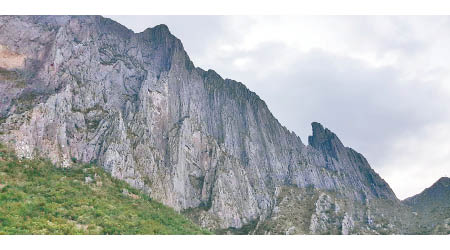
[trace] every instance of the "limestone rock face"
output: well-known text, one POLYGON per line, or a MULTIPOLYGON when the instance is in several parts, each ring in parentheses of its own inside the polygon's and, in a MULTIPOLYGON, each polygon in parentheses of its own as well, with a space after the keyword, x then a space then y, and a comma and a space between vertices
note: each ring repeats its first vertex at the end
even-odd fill
MULTIPOLYGON (((194 215, 202 226, 214 229, 240 228, 254 221, 263 221, 271 216, 277 204, 277 190, 286 186, 331 191, 340 197, 364 204, 369 200, 383 199, 398 202, 388 184, 373 171, 364 157, 350 148, 345 148, 336 135, 318 123, 312 123, 313 134, 309 139, 309 145, 304 145, 299 137, 278 122, 261 99, 239 82, 222 78, 212 70, 205 71, 195 67, 184 50, 181 41, 170 33, 167 26, 161 25, 136 33, 111 20, 98 16, 0 16, 0 141, 13 147, 18 155, 25 157, 45 156, 62 167, 70 167, 73 161, 95 162, 117 177, 146 192, 153 198, 189 215, 194 215)), ((317 225, 311 231, 320 230, 324 218, 319 211, 315 220, 317 225)), ((343 222, 345 227, 351 229, 352 221, 349 217, 343 222)), ((296 228, 288 228, 282 232, 293 233, 296 228)))
POLYGON ((334 223, 330 223, 331 220, 330 215, 331 214, 338 212, 338 210, 336 206, 332 203, 331 198, 331 197, 326 194, 322 193, 319 197, 315 204, 315 211, 311 217, 310 230, 313 233, 317 233, 321 232, 328 231, 330 226, 334 226, 334 223))
POLYGON ((312 147, 321 152, 324 157, 325 163, 324 168, 339 173, 343 173, 343 178, 349 178, 347 181, 351 183, 351 187, 364 191, 355 195, 362 195, 360 200, 364 200, 368 195, 370 199, 374 197, 392 200, 396 200, 396 196, 385 181, 371 168, 365 157, 352 149, 345 147, 336 135, 328 129, 323 128, 323 126, 317 122, 313 122, 312 125, 313 131, 313 135, 309 137, 309 143, 312 147))

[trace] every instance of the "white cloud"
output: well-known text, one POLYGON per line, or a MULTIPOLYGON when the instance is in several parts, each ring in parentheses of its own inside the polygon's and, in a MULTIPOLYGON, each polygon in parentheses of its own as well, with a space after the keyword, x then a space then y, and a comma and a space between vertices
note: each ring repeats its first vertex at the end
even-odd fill
POLYGON ((233 66, 234 66, 239 70, 247 70, 251 63, 252 63, 252 59, 248 57, 242 57, 235 59, 233 62, 233 66))
POLYGON ((443 176, 448 176, 450 153, 449 146, 450 136, 449 123, 439 123, 437 124, 432 124, 393 142, 391 149, 392 151, 387 158, 382 161, 380 168, 380 173, 397 193, 401 197, 407 197, 411 195, 411 190, 417 193, 428 187, 438 179, 443 176))

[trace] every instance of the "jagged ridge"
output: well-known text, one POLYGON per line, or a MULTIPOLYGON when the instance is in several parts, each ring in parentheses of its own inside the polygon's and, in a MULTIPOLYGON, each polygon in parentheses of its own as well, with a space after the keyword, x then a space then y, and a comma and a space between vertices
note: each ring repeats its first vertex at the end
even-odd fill
POLYGON ((0 110, 3 120, 0 126, 0 139, 14 147, 19 156, 30 157, 41 155, 64 167, 70 167, 72 157, 83 162, 97 162, 113 175, 144 191, 157 200, 180 211, 189 210, 197 214, 201 225, 211 228, 237 228, 256 220, 263 221, 271 215, 277 203, 278 189, 290 186, 335 192, 338 197, 367 205, 371 199, 385 199, 399 204, 389 185, 373 171, 364 157, 341 143, 337 136, 317 123, 313 123, 313 134, 309 139, 310 146, 304 145, 299 137, 281 125, 273 116, 263 101, 242 84, 229 79, 225 80, 212 70, 205 71, 195 67, 184 50, 181 41, 172 35, 164 24, 136 34, 116 22, 97 16, 53 17, 2 17, 0 19, 0 44, 13 52, 26 58, 23 64, 6 71, 17 72, 26 83, 25 88, 10 80, 1 82, 0 98, 6 100, 0 103, 0 110))

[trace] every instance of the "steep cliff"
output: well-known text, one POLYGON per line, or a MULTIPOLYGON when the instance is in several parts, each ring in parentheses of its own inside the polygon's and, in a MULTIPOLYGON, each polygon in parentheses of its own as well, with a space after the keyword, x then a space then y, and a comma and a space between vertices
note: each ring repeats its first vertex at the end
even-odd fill
MULTIPOLYGON (((380 201, 386 201, 394 206, 402 206, 386 182, 375 173, 362 155, 343 145, 336 135, 318 123, 312 123, 313 134, 309 139, 309 145, 304 145, 299 137, 281 125, 260 98, 241 83, 221 77, 212 70, 205 71, 195 67, 184 50, 181 42, 170 33, 167 26, 159 25, 136 34, 115 22, 99 16, 1 16, 0 21, 0 43, 2 56, 0 60, 0 140, 14 148, 19 156, 26 157, 44 156, 62 167, 70 167, 73 161, 95 162, 116 177, 147 193, 155 199, 196 219, 200 225, 214 229, 239 229, 246 225, 263 225, 280 204, 282 191, 288 189, 295 193, 312 189, 311 202, 317 202, 315 219, 308 217, 307 233, 320 231, 321 213, 329 208, 321 203, 349 202, 366 209, 380 201)), ((352 220, 371 221, 370 215, 365 212, 359 215, 352 209, 339 211, 338 233, 350 233, 352 220)), ((399 233, 403 226, 392 225, 399 233)))

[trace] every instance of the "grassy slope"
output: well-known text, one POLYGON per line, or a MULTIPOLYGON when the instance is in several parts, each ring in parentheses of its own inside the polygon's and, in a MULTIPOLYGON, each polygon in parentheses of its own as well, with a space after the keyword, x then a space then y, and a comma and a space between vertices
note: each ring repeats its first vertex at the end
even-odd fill
POLYGON ((170 208, 151 200, 147 196, 132 188, 124 182, 115 179, 101 169, 92 165, 78 165, 71 169, 57 168, 47 161, 43 160, 22 160, 18 159, 0 144, 0 234, 204 234, 208 232, 201 229, 190 221, 170 208))

